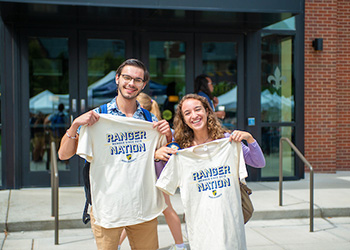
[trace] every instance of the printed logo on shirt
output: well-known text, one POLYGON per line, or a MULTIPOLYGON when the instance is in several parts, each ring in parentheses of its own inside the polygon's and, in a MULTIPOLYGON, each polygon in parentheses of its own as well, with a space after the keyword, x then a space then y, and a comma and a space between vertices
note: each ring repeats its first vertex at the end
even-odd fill
POLYGON ((218 198, 222 196, 221 192, 223 188, 226 188, 231 186, 231 181, 229 177, 231 174, 231 170, 230 166, 226 165, 224 166, 216 167, 207 169, 203 169, 196 172, 192 173, 192 178, 196 183, 198 192, 208 192, 208 196, 211 198, 218 198))
POLYGON ((106 135, 106 141, 109 146, 110 151, 110 155, 118 155, 125 154, 126 160, 121 160, 128 163, 136 160, 135 154, 145 152, 147 151, 145 142, 143 141, 147 139, 146 131, 129 131, 131 132, 108 133, 106 135))
POLYGON ((133 160, 132 155, 133 154, 127 154, 126 157, 127 160, 122 159, 122 163, 123 162, 129 163, 132 162, 136 160, 135 157, 133 160))
POLYGON ((218 194, 217 190, 213 190, 212 193, 213 194, 208 196, 211 198, 218 198, 222 196, 222 194, 218 194))

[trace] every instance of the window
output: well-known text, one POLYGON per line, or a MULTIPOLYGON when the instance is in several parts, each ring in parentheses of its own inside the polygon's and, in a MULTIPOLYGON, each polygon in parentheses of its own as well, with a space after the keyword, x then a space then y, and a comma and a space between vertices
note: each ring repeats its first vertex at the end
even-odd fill
POLYGON ((115 80, 115 73, 120 64, 125 61, 125 40, 99 39, 88 39, 88 49, 87 53, 88 59, 88 109, 94 108, 100 105, 111 101, 117 94, 117 86, 115 80))
MULTIPOLYGON (((269 34, 263 34, 262 39, 262 54, 261 97, 261 111, 262 133, 262 148, 265 155, 267 168, 262 169, 261 177, 277 177, 279 174, 279 141, 281 137, 287 137, 294 143, 295 123, 295 100, 294 95, 295 89, 293 65, 293 36, 289 35, 269 34)), ((295 176, 295 171, 294 154, 291 148, 284 146, 283 159, 283 176, 295 176)))
MULTIPOLYGON (((51 141, 56 142, 56 150, 58 149, 61 139, 69 125, 69 117, 67 112, 69 109, 69 98, 68 45, 68 38, 30 37, 28 46, 29 50, 29 81, 30 99, 29 103, 30 117, 30 172, 48 171, 50 168, 50 157, 51 141)), ((69 169, 68 161, 59 161, 58 166, 59 170, 64 171, 69 169)))
POLYGON ((183 41, 176 41, 149 41, 149 69, 151 80, 149 84, 150 88, 150 94, 152 97, 158 104, 162 114, 162 118, 168 121, 171 126, 172 126, 176 106, 181 98, 186 94, 186 83, 185 79, 186 73, 186 43, 183 41))

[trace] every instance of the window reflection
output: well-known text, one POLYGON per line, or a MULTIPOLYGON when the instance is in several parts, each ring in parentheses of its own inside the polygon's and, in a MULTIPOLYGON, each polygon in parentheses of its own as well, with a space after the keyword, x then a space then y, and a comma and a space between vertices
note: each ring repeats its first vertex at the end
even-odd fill
MULTIPOLYGON (((279 141, 281 137, 288 137, 293 143, 294 139, 294 127, 295 115, 294 95, 293 58, 293 37, 289 36, 273 34, 263 35, 262 40, 262 70, 261 81, 262 85, 261 92, 261 120, 264 125, 262 129, 262 147, 266 160, 266 168, 262 169, 261 177, 275 177, 279 176, 279 141), (291 126, 282 126, 281 122, 286 123, 291 123, 291 126)), ((294 154, 290 147, 283 147, 283 176, 295 176, 294 154)))
MULTIPOLYGON (((281 137, 285 137, 294 142, 294 129, 291 127, 262 127, 262 141, 261 148, 264 153, 266 162, 266 167, 262 169, 261 176, 264 177, 275 177, 279 175, 279 141, 281 137)), ((288 146, 283 146, 283 176, 295 176, 294 159, 294 153, 292 149, 288 146)))
POLYGON ((237 125, 237 81, 237 44, 234 42, 202 42, 202 61, 203 69, 202 73, 209 75, 213 82, 214 88, 213 95, 217 97, 219 102, 215 110, 224 110, 226 114, 223 124, 227 129, 234 129, 237 125))
POLYGON ((294 121, 294 89, 293 70, 292 66, 293 60, 293 39, 289 36, 287 37, 275 35, 271 35, 262 38, 262 73, 261 112, 262 122, 290 122, 294 121))
MULTIPOLYGON (((61 139, 69 125, 68 112, 69 108, 68 59, 68 38, 48 38, 30 37, 28 46, 29 52, 29 63, 30 99, 29 103, 30 117, 30 171, 46 171, 50 169, 50 153, 51 141, 55 141, 57 150, 61 139)), ((60 171, 65 171, 69 170, 68 161, 58 161, 58 167, 60 171)))
POLYGON ((181 41, 151 41, 149 44, 149 69, 151 80, 149 84, 151 97, 158 103, 162 114, 162 118, 167 120, 172 127, 173 118, 176 106, 179 101, 186 92, 185 85, 185 76, 186 72, 185 68, 186 50, 185 42, 181 41))
POLYGON ((87 53, 88 59, 88 109, 91 109, 108 102, 117 95, 117 87, 115 81, 115 72, 121 63, 125 61, 125 40, 97 39, 88 39, 88 49, 87 53))
POLYGON ((264 28, 264 30, 295 30, 295 18, 294 16, 284 20, 271 25, 264 28))

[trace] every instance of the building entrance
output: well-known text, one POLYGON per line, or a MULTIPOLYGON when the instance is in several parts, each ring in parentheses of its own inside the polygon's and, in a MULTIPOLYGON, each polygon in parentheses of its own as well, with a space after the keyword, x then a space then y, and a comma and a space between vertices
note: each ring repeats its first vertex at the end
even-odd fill
POLYGON ((211 78, 213 83, 213 94, 218 100, 215 110, 224 110, 226 113, 225 117, 220 117, 223 123, 228 129, 243 128, 242 124, 243 104, 243 95, 237 95, 238 91, 243 91, 244 86, 243 79, 243 37, 231 35, 185 34, 149 33, 143 39, 142 59, 148 64, 152 80, 149 86, 149 92, 153 99, 157 101, 163 114, 163 118, 168 120, 172 124, 175 109, 178 102, 185 94, 194 92, 194 79, 201 74, 205 74, 211 78))
MULTIPOLYGON (((51 141, 55 141, 57 151, 61 139, 72 120, 84 112, 109 101, 116 95, 115 70, 126 59, 132 57, 140 58, 148 66, 151 76, 151 80, 145 91, 153 97, 160 105, 163 117, 171 123, 177 103, 187 93, 192 93, 194 89, 193 85, 195 76, 205 73, 212 79, 214 87, 213 95, 220 101, 216 109, 225 110, 226 115, 222 122, 229 129, 239 128, 243 129, 243 104, 243 95, 237 94, 243 92, 243 38, 239 36, 165 33, 152 33, 142 34, 142 39, 135 38, 131 33, 86 31, 82 32, 49 32, 37 29, 33 31, 23 32, 22 47, 28 56, 23 59, 24 69, 22 73, 23 83, 23 125, 23 142, 21 146, 22 156, 22 186, 50 186, 50 159, 51 141), (141 53, 135 55, 136 47, 141 47, 141 53), (138 46, 133 45, 135 40, 140 42, 138 46)), ((61 186, 82 185, 81 169, 84 162, 76 156, 69 160, 58 162, 58 166, 61 186)))

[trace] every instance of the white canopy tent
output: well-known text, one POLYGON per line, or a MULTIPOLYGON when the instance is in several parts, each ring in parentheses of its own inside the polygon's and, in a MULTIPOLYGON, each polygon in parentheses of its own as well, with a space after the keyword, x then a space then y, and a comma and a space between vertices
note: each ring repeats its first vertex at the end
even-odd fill
POLYGON ((31 113, 38 113, 40 112, 44 114, 49 114, 53 113, 58 110, 58 106, 61 102, 65 105, 65 109, 69 109, 69 102, 68 95, 56 95, 49 91, 49 90, 45 90, 30 99, 29 107, 31 113))
MULTIPOLYGON (((110 101, 117 93, 115 79, 115 71, 112 71, 97 81, 91 84, 88 88, 88 99, 89 107, 95 107, 102 104, 110 101)), ((69 95, 67 94, 63 95, 55 94, 48 90, 44 90, 35 96, 30 99, 30 112, 35 113, 39 113, 50 114, 56 111, 60 103, 63 103, 66 111, 69 110, 69 95)), ((151 81, 149 83, 150 89, 153 94, 165 95, 167 86, 151 81)))
POLYGON ((218 97, 219 103, 218 105, 221 106, 225 106, 225 110, 228 111, 235 111, 237 108, 237 86, 236 86, 229 91, 222 95, 218 97))
POLYGON ((283 106, 288 107, 294 107, 294 100, 291 98, 293 97, 287 98, 283 96, 279 96, 275 91, 272 95, 268 89, 265 89, 261 94, 261 106, 262 110, 269 110, 267 109, 274 108, 283 109, 283 106))

